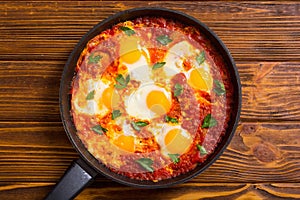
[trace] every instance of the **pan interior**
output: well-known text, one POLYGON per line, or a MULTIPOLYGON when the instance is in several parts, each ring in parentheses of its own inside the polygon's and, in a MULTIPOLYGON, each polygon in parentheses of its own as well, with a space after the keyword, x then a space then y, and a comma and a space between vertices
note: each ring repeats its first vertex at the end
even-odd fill
POLYGON ((175 184, 184 182, 199 174, 213 163, 222 153, 230 141, 236 128, 240 113, 241 99, 241 88, 238 73, 233 60, 228 50, 222 42, 207 26, 195 19, 189 16, 179 12, 165 9, 155 8, 139 8, 121 12, 105 20, 98 24, 85 35, 83 37, 74 49, 69 58, 65 66, 61 82, 60 91, 60 106, 61 116, 65 130, 71 142, 84 160, 102 174, 120 183, 136 187, 151 188, 157 188, 166 187, 175 184), (70 113, 71 107, 70 103, 71 99, 70 93, 71 85, 73 79, 77 61, 87 42, 103 31, 122 21, 131 20, 142 16, 158 16, 175 20, 188 25, 193 26, 201 31, 207 37, 222 56, 228 69, 233 89, 233 97, 234 106, 230 113, 231 115, 229 123, 225 134, 215 150, 204 162, 200 164, 193 170, 171 179, 168 179, 157 182, 149 181, 142 181, 128 178, 128 177, 119 175, 109 170, 106 166, 102 164, 89 153, 77 135, 75 126, 74 126, 72 117, 70 113))

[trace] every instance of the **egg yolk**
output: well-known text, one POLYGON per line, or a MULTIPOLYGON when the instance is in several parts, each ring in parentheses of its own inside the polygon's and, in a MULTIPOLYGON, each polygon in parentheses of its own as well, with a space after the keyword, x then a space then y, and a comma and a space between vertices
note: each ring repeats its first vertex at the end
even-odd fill
POLYGON ((189 81, 188 79, 188 84, 194 88, 196 89, 205 90, 207 91, 211 90, 213 81, 211 75, 206 71, 202 68, 198 69, 195 69, 191 71, 189 81))
POLYGON ((118 103, 120 99, 120 98, 116 92, 115 92, 114 88, 110 87, 109 87, 105 89, 102 94, 102 101, 99 103, 103 103, 108 109, 112 109, 112 107, 116 106, 118 103))
POLYGON ((121 59, 125 62, 129 64, 132 64, 139 60, 142 54, 142 50, 141 52, 138 48, 138 41, 139 41, 137 37, 133 37, 132 35, 132 37, 121 40, 120 47, 120 53, 121 59))
POLYGON ((189 137, 184 136, 180 129, 171 129, 166 135, 164 139, 165 144, 167 149, 169 153, 174 154, 181 154, 185 153, 192 142, 192 139, 189 137))
POLYGON ((123 150, 130 152, 134 152, 134 138, 135 137, 131 136, 120 135, 117 139, 113 141, 113 144, 117 146, 123 150))
POLYGON ((166 113, 170 110, 171 106, 171 104, 170 102, 162 91, 151 91, 147 96, 146 100, 147 106, 150 110, 158 115, 162 115, 166 113))

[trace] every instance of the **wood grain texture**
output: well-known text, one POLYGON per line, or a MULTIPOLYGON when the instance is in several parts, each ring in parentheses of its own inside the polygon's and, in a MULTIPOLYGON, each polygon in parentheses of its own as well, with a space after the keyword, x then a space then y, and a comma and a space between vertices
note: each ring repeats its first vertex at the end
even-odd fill
POLYGON ((1 111, 0 116, 0 120, 8 121, 12 120, 29 121, 60 121, 59 114, 59 103, 58 105, 60 79, 64 65, 64 62, 56 61, 5 61, 0 63, 0 77, 1 81, 0 88, 0 107, 1 111))
MULTIPOLYGON (((234 199, 239 200, 259 200, 270 199, 274 200, 291 199, 300 199, 300 185, 296 183, 272 184, 231 183, 186 183, 179 186, 174 186, 167 189, 156 189, 155 192, 148 192, 142 189, 131 188, 115 183, 105 183, 95 182, 75 198, 75 200, 119 200, 121 196, 124 200, 141 199, 150 200, 155 199, 160 200, 169 199, 180 200, 213 199, 211 200, 219 199, 230 200, 234 199)), ((13 184, 9 183, 0 185, 0 198, 8 200, 22 199, 25 200, 39 200, 44 198, 45 194, 51 190, 52 184, 50 183, 39 182, 35 183, 19 183, 17 182, 13 184)))
MULTIPOLYGON (((249 182, 253 183, 286 182, 300 182, 300 125, 297 123, 274 123, 244 122, 238 126, 236 133, 227 149, 221 157, 207 170, 192 181, 198 183, 206 183, 223 182, 232 183, 237 182, 242 183, 249 182)), ((9 122, 11 123, 0 122, 0 180, 15 181, 32 181, 36 182, 41 181, 58 181, 60 177, 67 168, 73 159, 78 158, 77 154, 69 142, 65 134, 61 123, 21 122, 9 122)))
POLYGON ((300 95, 300 67, 299 62, 288 63, 272 62, 265 62, 251 63, 239 63, 237 64, 241 79, 242 85, 243 100, 242 109, 242 120, 278 121, 286 120, 295 121, 299 121, 300 117, 300 103, 299 99, 300 95))
POLYGON ((99 175, 95 182, 78 196, 76 200, 103 199, 198 199, 252 200, 263 199, 300 199, 300 61, 300 1, 257 1, 253 2, 225 1, 0 1, 0 199, 11 200, 19 199, 38 200, 43 198, 60 178, 71 162, 79 156, 67 138, 60 119, 58 100, 61 74, 68 56, 76 44, 85 33, 95 25, 109 16, 123 10, 136 7, 164 7, 184 12, 202 21, 218 34, 231 52, 236 62, 242 84, 242 110, 240 123, 230 144, 221 157, 203 173, 186 183, 164 189, 148 190, 126 187, 99 175))
MULTIPOLYGON (((58 100, 60 79, 65 62, 63 61, 0 61, 0 77, 1 81, 0 88, 0 120, 39 121, 60 121, 58 100)), ((258 120, 263 121, 277 121, 281 120, 288 121, 300 121, 300 65, 296 62, 260 62, 256 63, 252 62, 238 62, 237 65, 240 75, 242 84, 242 114, 241 119, 244 121, 258 120)))
POLYGON ((0 59, 11 60, 19 60, 20 58, 28 60, 48 60, 57 59, 66 60, 69 53, 78 41, 88 30, 101 21, 111 15, 123 10, 136 7, 164 7, 184 12, 206 23, 210 28, 216 32, 228 47, 237 61, 243 60, 260 61, 298 61, 300 57, 300 29, 299 25, 300 19, 300 3, 296 1, 294 2, 264 2, 260 3, 254 2, 214 2, 158 1, 154 2, 150 1, 124 2, 105 1, 95 2, 0 2, 0 28, 2 37, 0 39, 0 59))

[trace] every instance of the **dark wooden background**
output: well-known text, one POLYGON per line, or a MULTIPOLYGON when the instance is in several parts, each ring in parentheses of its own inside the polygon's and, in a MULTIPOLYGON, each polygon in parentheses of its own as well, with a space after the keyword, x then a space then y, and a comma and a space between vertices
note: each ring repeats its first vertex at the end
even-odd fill
POLYGON ((300 1, 244 2, 156 1, 99 1, 95 2, 55 1, 6 1, 0 1, 0 200, 29 200, 42 199, 50 191, 69 165, 78 155, 68 140, 59 117, 58 93, 61 74, 68 56, 81 37, 96 24, 109 16, 125 9, 144 6, 163 7, 182 11, 204 22, 220 37, 230 50, 236 62, 242 83, 243 98, 241 119, 233 140, 222 156, 205 172, 187 183, 178 185, 167 189, 145 190, 124 186, 100 176, 92 185, 84 190, 76 199, 80 200, 93 199, 233 199, 241 200, 273 199, 300 199, 300 1))

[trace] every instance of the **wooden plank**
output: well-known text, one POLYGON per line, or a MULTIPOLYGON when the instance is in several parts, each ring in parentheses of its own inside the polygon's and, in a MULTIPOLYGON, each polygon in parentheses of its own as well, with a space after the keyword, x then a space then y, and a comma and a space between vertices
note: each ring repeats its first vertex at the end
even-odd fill
POLYGON ((40 121, 60 121, 59 112, 59 105, 58 101, 59 95, 59 89, 60 79, 64 65, 64 62, 44 61, 15 61, 11 62, 1 62, 0 67, 0 120, 5 120, 12 121, 16 120, 33 121, 31 120, 40 121))
MULTIPOLYGON (((282 182, 300 182, 300 127, 299 123, 245 123, 239 126, 229 146, 223 155, 208 169, 203 173, 195 178, 192 182, 197 183, 208 183, 220 182, 235 183, 253 182, 257 183, 282 182)), ((0 122, 0 180, 25 182, 29 181, 36 182, 56 182, 67 168, 72 160, 76 159, 78 155, 72 147, 66 136, 60 123, 46 122, 42 123, 32 122, 0 122)), ((101 182, 106 178, 100 177, 101 182)))
POLYGON ((99 22, 115 13, 129 8, 149 6, 154 7, 163 7, 185 12, 207 24, 210 28, 216 32, 228 47, 237 61, 245 60, 252 61, 300 61, 300 2, 294 2, 198 2, 166 1, 162 2, 142 1, 129 1, 116 3, 112 1, 90 2, 57 2, 53 3, 45 2, 14 2, 8 1, 0 3, 0 47, 0 60, 66 60, 69 54, 75 45, 84 34, 91 28, 99 22))
POLYGON ((276 199, 280 199, 284 198, 291 199, 295 199, 300 198, 299 189, 300 189, 300 185, 296 183, 292 184, 283 184, 285 190, 275 187, 282 184, 275 185, 271 184, 241 184, 219 183, 201 184, 203 183, 187 183, 165 189, 158 189, 153 192, 151 190, 135 189, 127 187, 107 188, 103 187, 99 189, 99 187, 95 186, 83 191, 76 199, 77 200, 93 198, 110 199, 119 199, 125 196, 129 199, 170 199, 183 200, 190 199, 188 200, 205 199, 235 199, 239 200, 246 199, 276 199))
MULTIPOLYGON (((64 65, 64 61, 0 61, 0 120, 15 121, 53 121, 60 122, 58 100, 60 79, 64 65)), ((277 121, 281 120, 290 121, 300 121, 300 64, 297 62, 256 62, 254 63, 238 62, 237 67, 241 78, 242 86, 242 112, 241 119, 244 121, 277 121)))
POLYGON ((248 199, 300 199, 300 100, 300 1, 241 2, 237 1, 109 1, 0 1, 0 7, 0 199, 12 200, 19 199, 29 200, 42 199, 53 187, 70 164, 78 155, 66 136, 59 116, 58 93, 61 74, 68 55, 81 37, 97 23, 113 14, 126 9, 145 6, 169 8, 184 12, 202 21, 218 34, 232 53, 237 65, 242 80, 243 100, 241 121, 231 142, 224 154, 210 167, 203 173, 186 183, 164 189, 148 190, 133 188, 121 185, 99 175, 95 182, 75 199, 229 199, 243 200, 248 199))
MULTIPOLYGON (((265 200, 270 199, 274 200, 281 199, 300 199, 300 183, 281 183, 275 184, 271 183, 267 184, 235 183, 187 183, 163 189, 150 190, 140 189, 130 187, 122 186, 116 183, 107 183, 103 184, 96 181, 75 198, 77 200, 102 199, 116 200, 123 199, 158 199, 156 200, 165 199, 170 199, 183 200, 187 199, 191 200, 196 199, 235 199, 239 200, 248 199, 265 200)), ((23 199, 24 200, 36 200, 43 199, 53 186, 52 183, 37 182, 35 183, 29 183, 15 182, 17 183, 0 184, 0 198, 7 200, 23 199)))
POLYGON ((300 117, 300 66, 300 62, 290 63, 266 62, 260 63, 237 63, 239 73, 241 77, 242 87, 242 120, 253 120, 255 121, 260 120, 264 121, 269 120, 275 120, 279 121, 284 120, 295 120, 299 121, 300 117))

